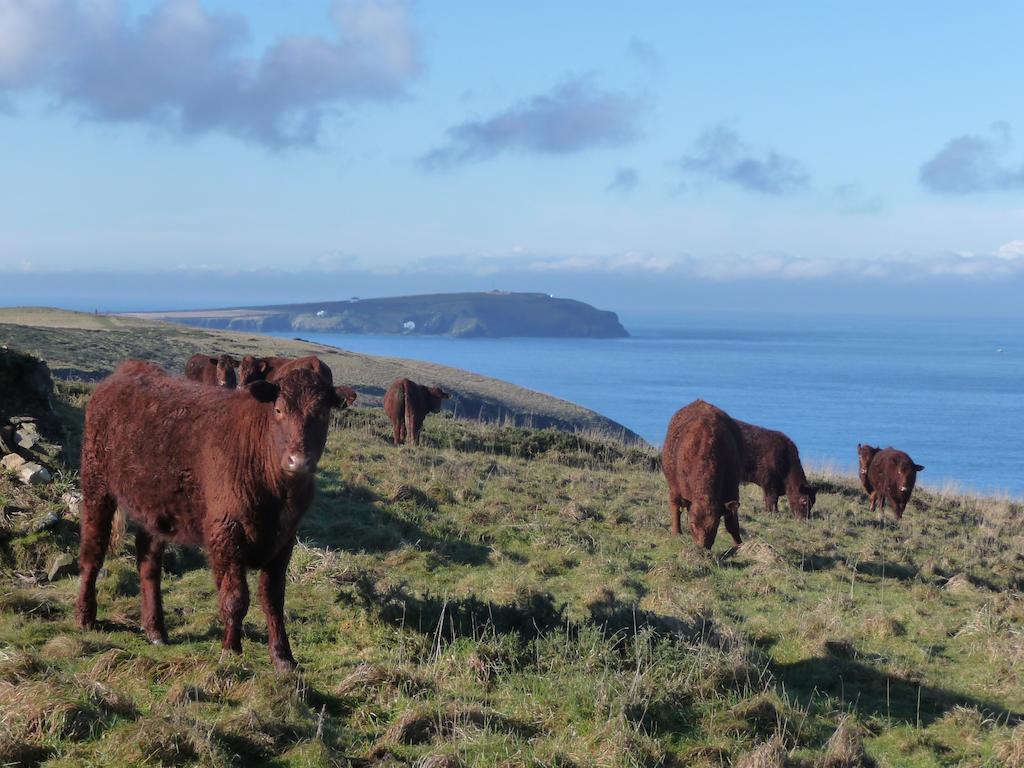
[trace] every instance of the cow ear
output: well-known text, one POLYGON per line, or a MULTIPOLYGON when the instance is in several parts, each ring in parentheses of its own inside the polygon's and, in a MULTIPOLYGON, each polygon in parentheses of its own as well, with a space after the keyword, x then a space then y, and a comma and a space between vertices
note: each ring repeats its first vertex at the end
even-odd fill
POLYGON ((741 503, 737 500, 733 500, 725 503, 726 509, 733 513, 737 513, 741 503))
POLYGON ((924 470, 925 468, 924 466, 916 464, 913 464, 914 468, 916 472, 920 472, 924 470))
POLYGON ((260 360, 257 366, 257 370, 263 373, 267 373, 269 366, 268 362, 264 359, 265 360, 260 360))
POLYGON ((214 357, 209 357, 209 362, 214 365, 217 365, 219 361, 218 362, 218 358, 214 357))
POLYGON ((352 388, 344 386, 335 387, 335 391, 345 407, 351 406, 357 398, 357 393, 352 388))
POLYGON ((264 403, 270 403, 276 401, 280 391, 280 387, 270 382, 259 380, 248 385, 249 393, 258 401, 264 403))
POLYGON ((443 399, 449 399, 451 398, 451 394, 447 392, 443 391, 442 390, 441 397, 443 399))

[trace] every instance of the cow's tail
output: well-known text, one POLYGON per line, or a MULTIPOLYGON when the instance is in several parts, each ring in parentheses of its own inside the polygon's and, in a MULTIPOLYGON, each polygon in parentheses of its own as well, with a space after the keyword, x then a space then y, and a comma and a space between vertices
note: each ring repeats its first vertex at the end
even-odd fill
POLYGON ((122 509, 118 507, 114 515, 112 520, 110 540, 108 551, 108 556, 114 556, 120 554, 126 537, 126 517, 122 509))

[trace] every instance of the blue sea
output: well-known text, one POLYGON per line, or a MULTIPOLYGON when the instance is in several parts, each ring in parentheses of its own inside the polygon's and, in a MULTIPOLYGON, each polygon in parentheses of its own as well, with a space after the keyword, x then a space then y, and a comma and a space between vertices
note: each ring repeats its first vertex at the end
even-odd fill
POLYGON ((705 315, 623 321, 633 337, 613 340, 512 338, 498 339, 456 339, 445 337, 354 335, 300 333, 303 338, 362 353, 430 361, 478 372, 581 404, 614 419, 660 447, 669 418, 678 408, 698 397, 714 403, 740 419, 784 431, 796 441, 805 463, 854 473, 857 442, 902 448, 927 469, 919 477, 919 484, 940 488, 952 484, 962 489, 1024 497, 1024 325, 1019 320, 973 319, 768 317, 725 313, 712 317, 705 315))

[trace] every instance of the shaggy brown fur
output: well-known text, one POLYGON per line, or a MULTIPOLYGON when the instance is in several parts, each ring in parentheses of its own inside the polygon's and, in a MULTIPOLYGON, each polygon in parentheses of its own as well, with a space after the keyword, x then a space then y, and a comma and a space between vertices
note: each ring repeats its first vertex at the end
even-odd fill
POLYGON ((421 428, 427 413, 436 413, 440 411, 444 400, 450 398, 450 394, 437 386, 427 387, 416 383, 405 377, 392 383, 384 397, 384 408, 392 423, 394 444, 400 444, 408 439, 414 444, 418 444, 421 428))
POLYGON ((185 378, 203 383, 228 388, 235 388, 238 382, 236 371, 239 365, 238 361, 226 354, 215 357, 199 354, 195 354, 187 362, 185 368, 185 378))
POLYGON ((170 375, 148 362, 126 361, 97 387, 87 406, 81 464, 82 501, 80 563, 82 580, 75 614, 80 627, 94 627, 96 616, 95 582, 110 540, 112 517, 119 506, 138 526, 136 542, 142 601, 142 627, 152 643, 167 642, 160 592, 161 560, 166 542, 198 545, 206 550, 219 592, 224 649, 240 653, 242 621, 250 603, 245 569, 260 568, 259 598, 266 617, 271 659, 280 671, 295 667, 284 625, 285 576, 299 521, 314 496, 314 473, 326 442, 330 408, 340 405, 335 390, 311 370, 292 371, 277 383, 259 382, 235 390, 207 387, 170 375))
POLYGON ((889 447, 874 452, 867 470, 869 489, 870 511, 874 511, 879 500, 883 509, 887 501, 893 510, 897 519, 901 519, 905 508, 911 497, 916 481, 916 474, 925 468, 913 462, 907 453, 889 447))
POLYGON ((868 477, 868 468, 873 458, 880 450, 880 448, 863 444, 858 444, 857 448, 859 468, 859 475, 862 486, 865 492, 870 495, 872 491, 871 484, 868 477))
MULTIPOLYGON (((252 356, 245 356, 240 364, 239 371, 243 386, 258 380, 277 382, 290 371, 305 368, 313 371, 322 377, 328 384, 333 385, 333 375, 331 369, 316 356, 312 355, 300 358, 274 357, 257 358, 252 356)), ((358 396, 354 389, 346 386, 339 386, 334 389, 342 402, 341 408, 351 406, 358 396)))
POLYGON ((785 493, 791 512, 799 519, 808 519, 816 498, 816 489, 808 484, 800 459, 798 449, 792 440, 783 433, 737 420, 744 441, 745 457, 742 481, 757 484, 763 491, 766 511, 778 513, 778 498, 785 493))
POLYGON ((663 469, 669 488, 669 501, 673 534, 680 534, 681 509, 686 509, 690 531, 696 544, 710 549, 714 542, 723 515, 726 527, 737 547, 741 544, 738 516, 739 502, 739 486, 744 460, 743 436, 736 422, 722 410, 702 400, 697 400, 679 410, 670 421, 663 449, 663 469))

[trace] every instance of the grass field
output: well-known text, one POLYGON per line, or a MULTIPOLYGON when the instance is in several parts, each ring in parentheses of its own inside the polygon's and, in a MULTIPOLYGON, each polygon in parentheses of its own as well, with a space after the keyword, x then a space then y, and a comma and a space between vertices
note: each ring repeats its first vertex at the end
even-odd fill
POLYGON ((639 437, 607 417, 567 401, 463 370, 430 363, 359 354, 309 342, 248 333, 212 331, 125 316, 99 315, 46 308, 0 308, 0 343, 45 359, 55 374, 63 378, 97 379, 107 374, 124 358, 147 359, 172 371, 182 371, 186 361, 193 353, 227 353, 240 357, 246 354, 292 356, 315 354, 330 365, 337 383, 344 383, 358 390, 361 404, 378 405, 391 381, 406 376, 425 384, 439 384, 456 395, 449 403, 460 417, 598 433, 640 441, 639 437))
MULTIPOLYGON (((255 604, 246 619, 244 657, 219 662, 220 627, 212 578, 195 551, 174 549, 167 558, 164 590, 171 645, 150 647, 141 635, 131 536, 110 559, 99 584, 101 631, 79 632, 72 623, 76 577, 48 582, 43 574, 55 554, 77 551, 77 527, 59 497, 77 481, 72 468, 52 486, 27 489, 0 475, 0 715, 0 763, 121 766, 133 765, 708 766, 839 768, 857 766, 1024 766, 1024 562, 1021 506, 1003 500, 917 493, 900 527, 871 515, 852 477, 820 476, 815 517, 808 523, 762 512, 757 488, 744 487, 741 514, 746 544, 730 555, 724 533, 711 555, 669 535, 664 483, 652 452, 597 438, 430 418, 420 447, 393 448, 380 410, 356 409, 337 417, 319 473, 319 495, 302 526, 290 573, 286 611, 300 674, 277 678, 267 656, 263 616, 255 604), (34 522, 52 511, 60 522, 36 533, 34 522)), ((62 384, 62 411, 71 427, 70 456, 88 387, 62 384)))

